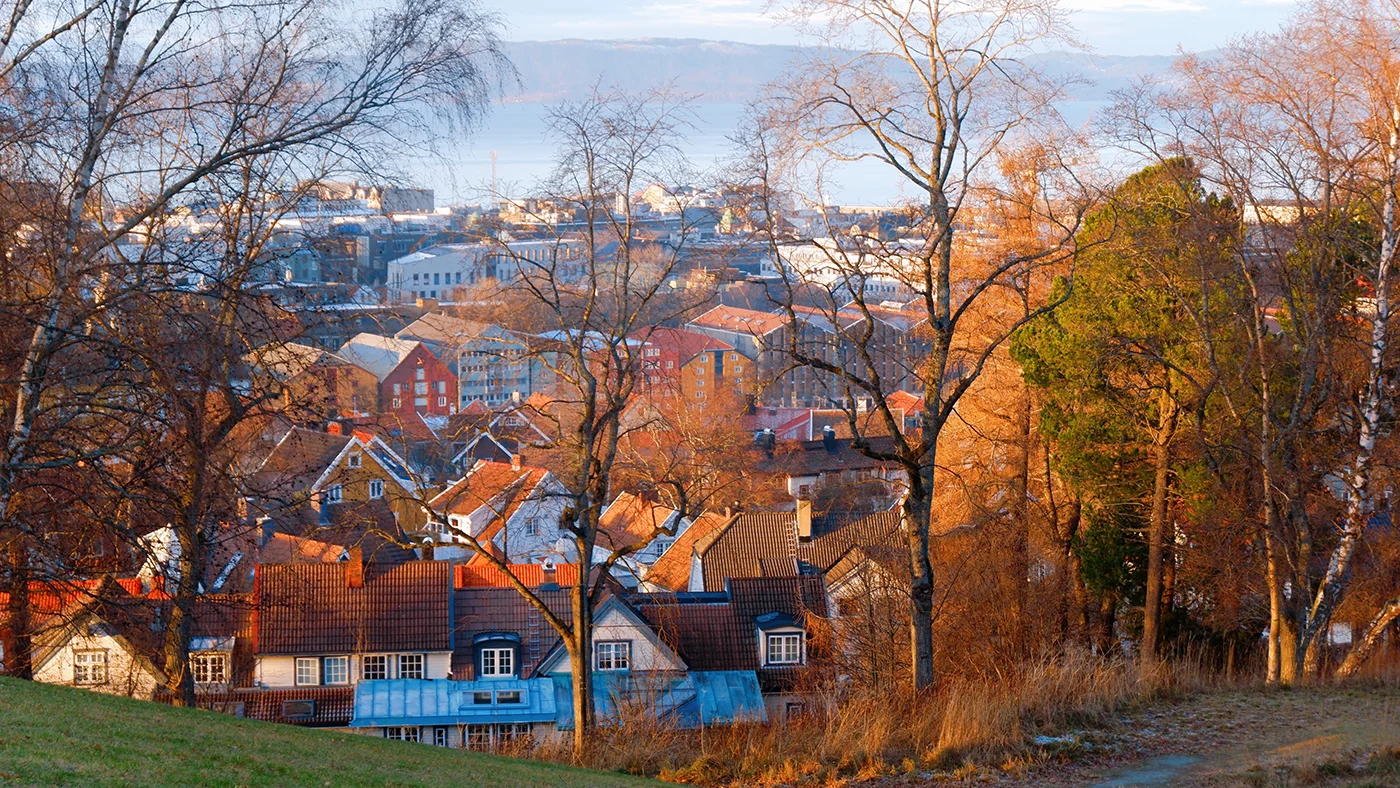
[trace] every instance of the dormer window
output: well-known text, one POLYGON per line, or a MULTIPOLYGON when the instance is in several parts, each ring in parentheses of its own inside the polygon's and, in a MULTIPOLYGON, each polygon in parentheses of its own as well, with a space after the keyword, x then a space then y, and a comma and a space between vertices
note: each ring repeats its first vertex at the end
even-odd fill
POLYGON ((505 677, 514 675, 514 647, 500 647, 498 648, 486 648, 481 650, 482 677, 486 678, 495 677, 505 677))
POLYGON ((600 641, 595 644, 595 669, 599 671, 625 671, 630 669, 631 641, 600 641))
POLYGON ((767 665, 798 665, 803 663, 803 637, 802 633, 767 634, 767 665))
POLYGON ((513 678, 518 674, 519 666, 518 650, 520 643, 519 635, 513 632, 484 632, 472 637, 475 650, 475 671, 478 679, 496 679, 513 678))
POLYGON ((806 661, 805 632, 799 620, 791 614, 780 612, 772 612, 757 617, 755 621, 758 632, 761 665, 777 667, 803 665, 806 661))

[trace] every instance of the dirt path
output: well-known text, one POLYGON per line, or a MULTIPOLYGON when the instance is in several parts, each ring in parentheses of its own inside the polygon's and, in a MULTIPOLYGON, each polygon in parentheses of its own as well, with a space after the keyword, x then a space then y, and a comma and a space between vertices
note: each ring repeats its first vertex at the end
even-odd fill
POLYGON ((1234 692, 1206 694, 1173 703, 1161 703, 1123 717, 1105 729, 1080 731, 1043 741, 1051 762, 992 778, 994 784, 1022 786, 1124 788, 1139 786, 1187 786, 1400 785, 1400 763, 1377 771, 1369 757, 1377 751, 1400 747, 1400 689, 1366 690, 1314 690, 1234 692))

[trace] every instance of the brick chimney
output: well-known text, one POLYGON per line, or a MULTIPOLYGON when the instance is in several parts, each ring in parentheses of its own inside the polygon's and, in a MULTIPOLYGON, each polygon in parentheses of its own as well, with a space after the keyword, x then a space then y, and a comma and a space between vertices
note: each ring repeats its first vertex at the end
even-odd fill
POLYGON ((512 453, 510 459, 510 463, 512 470, 519 471, 522 469, 523 461, 522 455, 516 453, 512 453))
POLYGON ((557 577, 557 569, 556 565, 553 561, 545 560, 542 566, 542 578, 540 590, 558 590, 557 577))
POLYGON ((837 453, 837 442, 835 430, 831 425, 825 425, 822 431, 822 440, 824 449, 829 453, 833 454, 837 453))
POLYGON ((332 421, 327 424, 326 433, 334 435, 342 435, 342 425, 338 422, 332 421))
POLYGON ((346 588, 363 588, 365 567, 362 548, 357 546, 350 549, 348 559, 346 563, 346 588))

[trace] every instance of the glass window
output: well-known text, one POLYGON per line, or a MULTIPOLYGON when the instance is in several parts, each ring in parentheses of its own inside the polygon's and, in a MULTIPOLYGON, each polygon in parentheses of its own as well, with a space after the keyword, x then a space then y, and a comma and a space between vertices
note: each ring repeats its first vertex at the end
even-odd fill
POLYGON ((487 648, 482 650, 482 676, 509 676, 514 675, 514 649, 510 647, 503 648, 487 648))
POLYGON ((384 494, 384 480, 371 480, 368 485, 368 494, 370 499, 381 499, 384 494))
POLYGON ((498 725, 497 736, 498 745, 503 747, 515 744, 522 744, 528 741, 531 734, 529 723, 503 723, 498 725))
POLYGON ((595 661, 597 671, 621 671, 630 669, 630 641, 601 641, 596 644, 595 651, 596 657, 595 661))
POLYGON ((473 693, 473 705, 491 705, 492 701, 492 693, 489 691, 478 691, 473 693))
POLYGON ((424 679, 424 655, 420 654, 402 654, 398 656, 398 678, 403 679, 424 679))
POLYGON ((467 737, 466 744, 469 749, 483 751, 489 751, 492 746, 492 726, 488 724, 468 724, 467 729, 467 737))
POLYGON ((520 691, 515 690, 509 691, 498 691, 496 694, 496 702, 499 704, 518 704, 522 702, 522 696, 520 691))
POLYGON ((392 392, 395 396, 402 394, 402 384, 398 383, 394 383, 392 386, 392 392))
POLYGON ((384 738, 399 741, 420 742, 420 729, 417 727, 386 727, 384 730, 384 738))
POLYGON ((348 467, 353 468, 358 468, 362 467, 362 456, 358 453, 353 453, 348 456, 347 463, 348 467))
POLYGON ((531 517, 523 521, 522 530, 523 535, 528 536, 538 536, 540 532, 539 519, 531 517))
POLYGON ((439 397, 438 400, 439 407, 445 407, 447 404, 447 397, 439 397))
POLYGON ((191 658, 191 671, 196 684, 215 684, 228 683, 228 655, 220 652, 194 653, 191 658))
POLYGON ((439 381, 436 383, 437 393, 442 394, 446 394, 446 381, 439 381))
POLYGON ((323 665, 323 683, 328 685, 349 683, 349 656, 337 656, 324 658, 323 665))
POLYGON ((767 638, 767 664, 800 664, 802 657, 802 634, 769 634, 767 638))
POLYGON ((74 683, 80 685, 105 684, 107 677, 108 654, 106 649, 96 650, 74 651, 74 683))
POLYGON ((388 656, 384 655, 370 655, 362 658, 362 678, 368 680, 388 679, 388 671, 388 656))
POLYGON ((393 398, 391 406, 392 409, 399 409, 401 406, 401 398, 393 398))
POLYGON ((448 728, 444 726, 436 726, 433 730, 433 745, 440 747, 448 747, 448 739, 447 734, 448 728))
POLYGON ((421 381, 425 380, 425 368, 419 367, 415 369, 415 381, 421 381))
POLYGON ((324 503, 341 503, 343 491, 341 484, 336 484, 328 487, 325 492, 324 499, 324 503))
POLYGON ((319 669, 319 660, 315 658, 297 658, 295 662, 295 683, 298 685, 318 685, 320 682, 319 669))

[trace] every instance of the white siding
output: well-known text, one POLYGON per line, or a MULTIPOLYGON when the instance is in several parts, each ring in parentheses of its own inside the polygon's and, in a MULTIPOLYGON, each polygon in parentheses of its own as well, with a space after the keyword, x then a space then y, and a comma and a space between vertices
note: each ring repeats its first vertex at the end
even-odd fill
POLYGON ((683 671, 687 667, 666 650, 659 649, 644 631, 616 608, 606 610, 595 623, 593 642, 606 641, 631 641, 632 671, 683 671))
POLYGON ((111 694, 148 699, 153 697, 158 683, 155 676, 138 660, 134 659, 123 645, 116 638, 106 635, 83 636, 76 635, 35 670, 34 679, 46 683, 74 685, 74 650, 105 650, 107 654, 107 680, 100 685, 80 685, 84 688, 111 694))

